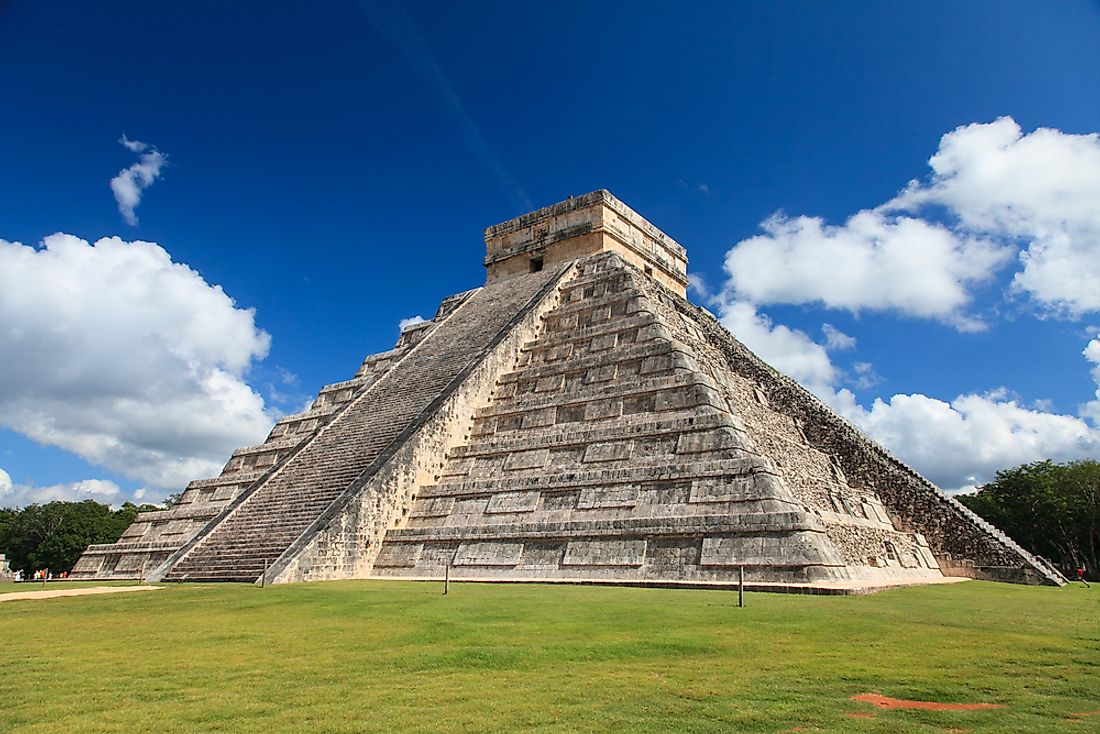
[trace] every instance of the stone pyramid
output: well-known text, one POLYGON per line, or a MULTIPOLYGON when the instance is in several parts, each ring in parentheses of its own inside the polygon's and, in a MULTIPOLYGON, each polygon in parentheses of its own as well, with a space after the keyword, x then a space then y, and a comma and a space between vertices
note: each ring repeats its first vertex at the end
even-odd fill
POLYGON ((798 590, 851 591, 963 576, 1029 583, 1061 583, 1059 574, 866 438, 805 390, 755 357, 707 312, 686 301, 686 251, 607 191, 600 190, 486 229, 487 285, 445 299, 434 319, 405 331, 392 351, 368 357, 352 380, 324 387, 310 411, 279 420, 265 444, 235 451, 220 478, 193 482, 170 510, 140 516, 115 545, 89 547, 73 575, 177 580, 292 581, 371 577, 438 578, 664 585, 732 584, 743 570, 750 587, 798 590))

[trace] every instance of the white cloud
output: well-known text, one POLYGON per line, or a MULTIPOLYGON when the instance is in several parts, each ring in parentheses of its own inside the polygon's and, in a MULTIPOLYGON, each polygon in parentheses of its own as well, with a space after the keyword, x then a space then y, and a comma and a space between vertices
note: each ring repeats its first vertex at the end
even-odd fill
POLYGON ((298 375, 284 367, 280 365, 275 365, 275 371, 279 380, 283 385, 290 386, 297 386, 300 380, 298 375))
POLYGON ((172 262, 168 253, 155 243, 106 238, 92 244, 71 235, 57 234, 45 238, 40 248, 0 240, 0 361, 4 366, 4 379, 0 383, 0 424, 42 443, 59 447, 155 488, 179 490, 189 479, 216 474, 233 448, 262 440, 271 425, 262 398, 245 383, 244 374, 253 362, 266 356, 271 338, 255 325, 253 310, 238 308, 219 286, 211 285, 185 265, 172 262))
POLYGON ((857 404, 850 391, 840 390, 830 401, 839 412, 896 455, 939 486, 952 490, 992 480, 996 471, 1028 462, 1045 459, 1063 461, 1095 456, 1100 452, 1100 432, 1080 418, 1029 409, 1020 405, 1002 390, 983 395, 962 394, 949 403, 922 394, 898 394, 885 401, 877 398, 868 410, 857 404))
POLYGON ((1100 338, 1091 340, 1083 355, 1097 365, 1093 372, 1098 387, 1095 400, 1084 406, 1081 417, 1024 407, 1003 388, 982 395, 964 394, 949 402, 921 394, 896 394, 888 400, 876 399, 868 409, 858 403, 852 391, 837 386, 844 382, 866 389, 881 381, 873 366, 865 362, 852 363, 853 379, 833 363, 824 345, 813 342, 804 332, 777 324, 746 302, 716 303, 723 325, 762 359, 802 384, 861 430, 939 486, 954 491, 993 480, 996 471, 1040 459, 1064 461, 1100 456, 1100 338))
POLYGON ((855 377, 848 381, 859 389, 867 389, 881 383, 881 378, 871 363, 857 361, 852 364, 852 369, 855 373, 855 377))
POLYGON ((907 464, 940 486, 953 492, 993 480, 995 471, 1046 458, 1063 461, 1100 456, 1100 337, 1091 340, 1083 355, 1096 365, 1093 372, 1097 385, 1096 399, 1084 406, 1081 417, 1024 407, 1003 388, 982 395, 964 394, 949 402, 921 394, 896 394, 888 400, 876 399, 868 409, 858 403, 852 391, 837 386, 844 381, 866 389, 881 381, 871 364, 863 362, 852 363, 853 379, 833 363, 824 345, 813 342, 804 332, 777 324, 749 303, 714 301, 722 323, 755 354, 800 383, 907 464))
POLYGON ((122 145, 132 152, 142 152, 151 146, 143 142, 129 139, 124 133, 119 142, 122 145))
POLYGON ((966 312, 975 288, 1017 257, 1022 269, 1014 274, 1011 292, 1030 296, 1045 312, 1076 317, 1100 308, 1100 134, 1074 135, 1043 127, 1025 135, 1011 117, 968 125, 946 134, 929 162, 933 173, 926 182, 912 181, 901 194, 876 208, 858 211, 842 225, 829 225, 822 218, 777 213, 761 224, 764 234, 741 241, 727 253, 728 286, 737 298, 760 304, 820 304, 857 313, 863 310, 891 311, 914 317, 943 320, 964 331, 983 327, 982 322, 966 312), (947 214, 946 223, 921 217, 935 207, 947 214))
POLYGON ((825 323, 821 326, 825 339, 825 346, 828 351, 838 351, 854 349, 857 343, 856 338, 846 334, 831 324, 825 323))
POLYGON ((828 392, 839 373, 830 360, 825 347, 815 342, 803 332, 783 325, 774 324, 768 316, 759 312, 752 304, 744 301, 723 301, 717 298, 713 303, 717 309, 720 322, 752 351, 769 364, 816 392, 828 392))
POLYGON ((419 315, 415 315, 408 318, 404 318, 399 321, 399 330, 403 332, 405 329, 428 321, 419 315))
POLYGON ((160 175, 161 171, 167 160, 166 156, 156 149, 142 142, 131 140, 124 135, 119 142, 130 151, 142 153, 138 161, 120 172, 109 182, 120 212, 127 224, 136 225, 138 221, 135 210, 141 202, 143 193, 160 175))
POLYGON ((1082 408, 1082 414, 1088 416, 1098 425, 1100 425, 1100 338, 1093 338, 1082 352, 1087 360, 1093 363, 1092 375, 1097 386, 1097 389, 1094 395, 1094 399, 1086 403, 1082 408))
POLYGON ((866 310, 898 312, 907 315, 948 321, 963 329, 975 327, 978 322, 962 313, 970 301, 969 287, 989 279, 992 273, 1012 259, 1013 249, 976 237, 960 237, 944 226, 908 217, 891 217, 878 211, 864 210, 852 216, 843 226, 828 225, 820 218, 803 216, 790 218, 778 213, 761 224, 766 233, 737 243, 726 255, 727 286, 737 297, 759 304, 819 304, 856 313, 866 310))
POLYGON ((921 394, 899 394, 863 408, 842 382, 866 389, 880 380, 870 363, 854 361, 851 376, 833 364, 828 353, 855 346, 828 324, 823 325, 824 346, 802 333, 771 322, 758 308, 770 304, 815 304, 856 313, 869 310, 940 320, 966 332, 986 325, 969 311, 977 287, 1018 257, 1010 293, 1028 295, 1046 315, 1080 316, 1100 308, 1100 135, 1071 135, 1048 128, 1024 134, 1013 119, 1005 117, 991 123, 967 125, 946 134, 929 162, 933 173, 927 181, 912 181, 902 193, 879 207, 856 212, 842 225, 830 225, 820 218, 777 213, 762 224, 763 234, 738 242, 725 256, 727 280, 718 296, 711 296, 701 279, 692 278, 692 291, 716 303, 727 327, 759 355, 806 386, 905 461, 942 486, 954 489, 990 480, 996 470, 1039 459, 1068 460, 1100 455, 1100 336, 1092 339, 1082 354, 1094 364, 1095 398, 1081 406, 1079 416, 1054 413, 1050 405, 1035 401, 1030 409, 1003 391, 961 395, 949 402, 921 394))
POLYGON ((0 468, 0 508, 11 507, 15 508, 37 503, 41 504, 56 501, 80 501, 89 499, 116 507, 127 501, 138 501, 145 491, 138 489, 128 498, 118 485, 110 480, 92 479, 40 487, 14 483, 6 471, 0 468))
POLYGON ((934 175, 926 185, 915 181, 887 207, 914 211, 928 204, 944 206, 957 216, 963 229, 993 236, 1024 241, 1027 247, 1019 255, 1024 269, 1014 276, 1013 287, 1029 294, 1047 308, 1073 316, 1100 309, 1100 179, 1100 135, 1074 135, 1043 127, 1024 135, 1016 122, 1007 116, 990 123, 965 125, 945 135, 930 162, 934 175))

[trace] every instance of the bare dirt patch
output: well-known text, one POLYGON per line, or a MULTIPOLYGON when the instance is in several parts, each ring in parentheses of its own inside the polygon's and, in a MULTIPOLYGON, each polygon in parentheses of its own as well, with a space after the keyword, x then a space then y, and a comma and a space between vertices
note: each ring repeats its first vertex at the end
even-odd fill
POLYGON ((123 593, 142 591, 151 591, 165 588, 161 586, 126 586, 124 587, 93 587, 74 589, 59 589, 9 593, 0 595, 0 602, 23 600, 36 600, 63 597, 123 593))
POLYGON ((945 710, 970 710, 1004 708, 1004 705, 985 703, 960 703, 956 704, 898 699, 873 693, 868 693, 852 696, 852 700, 868 703, 885 710, 900 709, 945 710))

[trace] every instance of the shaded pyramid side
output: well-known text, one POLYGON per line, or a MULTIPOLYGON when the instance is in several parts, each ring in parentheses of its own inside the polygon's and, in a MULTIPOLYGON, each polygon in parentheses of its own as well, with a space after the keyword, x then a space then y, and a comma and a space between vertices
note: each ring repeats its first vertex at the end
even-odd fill
MULTIPOLYGON (((451 450, 438 480, 419 488, 409 517, 388 532, 373 571, 377 576, 438 577, 449 563, 465 578, 704 582, 732 581, 743 566, 750 581, 803 584, 870 578, 940 578, 937 563, 920 536, 895 528, 884 510, 874 519, 826 518, 787 482, 779 465, 787 456, 771 457, 750 432, 707 343, 662 302, 667 293, 615 254, 602 254, 576 261, 581 274, 559 286, 560 304, 544 316, 541 332, 525 345, 513 369, 499 377, 491 402, 479 411, 467 442, 451 450), (839 549, 837 540, 847 535, 874 539, 877 553, 853 557, 839 549), (876 562, 892 546, 906 563, 876 562), (830 523, 844 526, 844 533, 830 532, 830 523)), ((880 509, 878 498, 866 498, 880 509)))
POLYGON ((916 557, 929 549, 944 574, 1010 582, 1061 585, 1066 581, 1051 565, 1026 550, 858 431, 804 388, 762 361, 721 326, 709 312, 659 290, 649 289, 677 335, 696 344, 698 353, 707 355, 702 367, 722 385, 723 393, 737 406, 757 446, 776 459, 783 478, 803 503, 826 521, 827 532, 849 564, 865 562, 880 568, 917 567, 921 560, 916 557), (882 518, 917 541, 915 548, 899 545, 897 536, 872 529, 882 518))
POLYGON ((236 498, 267 478, 312 438, 357 396, 370 387, 433 328, 474 292, 469 291, 448 297, 442 302, 433 320, 409 327, 402 332, 393 349, 367 356, 351 379, 323 386, 307 411, 284 416, 277 421, 262 444, 235 449, 217 477, 192 480, 176 502, 168 510, 140 513, 115 544, 92 544, 83 553, 71 572, 74 578, 97 579, 134 579, 145 571, 152 571, 191 541, 236 498))
MULTIPOLYGON (((349 403, 292 455, 227 505, 200 533, 151 574, 151 578, 203 580, 255 580, 268 567, 277 576, 292 559, 297 564, 301 551, 351 500, 359 496, 374 475, 388 463, 413 433, 438 410, 442 397, 460 381, 465 371, 480 359, 561 272, 538 273, 498 287, 486 287, 469 294, 451 312, 425 328, 418 341, 370 385, 353 396, 349 403)), ((370 498, 381 523, 400 504, 399 493, 370 498)), ((352 558, 351 567, 361 562, 352 558)))

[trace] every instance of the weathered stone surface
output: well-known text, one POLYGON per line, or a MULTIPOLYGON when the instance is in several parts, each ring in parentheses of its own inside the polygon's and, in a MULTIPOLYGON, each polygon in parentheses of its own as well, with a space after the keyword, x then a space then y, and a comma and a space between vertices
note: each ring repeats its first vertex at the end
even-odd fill
POLYGON ((748 580, 798 584, 933 579, 947 573, 1035 583, 1059 583, 1053 571, 865 438, 799 386, 761 362, 705 312, 683 299, 687 257, 681 247, 605 191, 593 193, 486 230, 488 285, 444 299, 434 320, 405 330, 392 351, 366 357, 353 379, 324 387, 308 412, 280 419, 263 445, 236 450, 219 479, 194 481, 173 509, 140 517, 116 545, 89 547, 78 567, 85 576, 122 577, 159 564, 153 578, 255 579, 267 565, 269 582, 356 577, 440 577, 449 565, 469 578, 657 582, 731 582, 743 571, 748 580))

